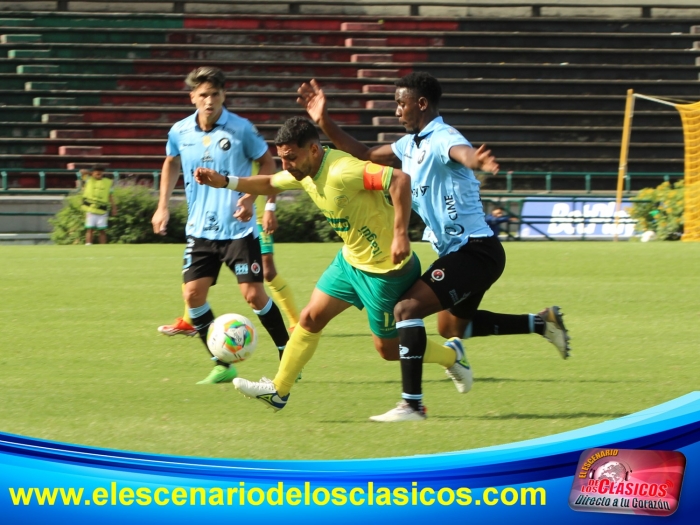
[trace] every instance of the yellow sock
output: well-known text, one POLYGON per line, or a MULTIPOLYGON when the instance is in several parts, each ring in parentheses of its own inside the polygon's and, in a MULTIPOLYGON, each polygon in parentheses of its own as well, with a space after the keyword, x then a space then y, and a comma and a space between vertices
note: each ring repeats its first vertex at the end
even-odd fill
POLYGON ((291 328, 297 325, 299 320, 299 314, 292 292, 285 279, 283 279, 278 273, 273 280, 267 283, 273 300, 278 306, 286 317, 291 328))
POLYGON ((426 352, 425 351, 423 362, 426 363, 437 363, 446 368, 448 368, 456 362, 456 356, 455 351, 448 347, 439 344, 431 339, 427 339, 426 352))
MULTIPOLYGON (((187 323, 192 326, 192 321, 189 313, 189 309, 187 304, 185 301, 184 315, 183 313, 182 319, 187 323)), ((185 285, 183 282, 182 287, 183 294, 184 296, 185 285)))
POLYGON ((293 332, 286 346, 276 375, 273 382, 279 396, 282 397, 288 394, 295 382, 299 373, 312 357, 318 345, 322 333, 311 333, 299 326, 297 326, 293 332))

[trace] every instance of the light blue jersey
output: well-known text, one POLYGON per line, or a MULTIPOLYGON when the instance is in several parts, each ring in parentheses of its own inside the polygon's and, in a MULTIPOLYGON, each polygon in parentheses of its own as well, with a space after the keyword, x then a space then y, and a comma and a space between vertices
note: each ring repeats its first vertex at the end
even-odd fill
POLYGON ((402 170, 410 175, 412 187, 412 208, 422 219, 426 225, 423 239, 431 242, 434 248, 440 256, 456 251, 468 242, 469 237, 488 237, 494 234, 485 221, 483 207, 479 193, 480 182, 476 179, 472 170, 449 158, 450 147, 461 145, 472 146, 456 129, 444 123, 442 117, 436 117, 417 135, 407 135, 391 145, 393 152, 402 163, 402 170))
POLYGON ((254 212, 249 222, 241 222, 233 217, 239 199, 244 193, 197 184, 193 177, 196 167, 212 168, 223 175, 250 176, 252 168, 252 161, 263 156, 268 148, 265 141, 249 121, 229 112, 224 108, 212 131, 204 132, 197 124, 197 112, 175 124, 168 133, 166 152, 167 156, 180 156, 184 178, 186 196, 188 207, 187 235, 212 240, 224 240, 239 239, 251 234, 257 239, 258 233, 254 212))

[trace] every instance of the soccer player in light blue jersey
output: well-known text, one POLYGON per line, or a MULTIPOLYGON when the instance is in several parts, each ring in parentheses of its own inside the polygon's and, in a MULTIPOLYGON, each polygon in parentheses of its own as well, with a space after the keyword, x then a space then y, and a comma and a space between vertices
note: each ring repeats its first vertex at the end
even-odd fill
POLYGON ((499 165, 483 145, 476 150, 455 128, 445 123, 439 113, 439 102, 442 92, 439 82, 428 73, 412 73, 396 81, 396 116, 409 133, 393 144, 368 148, 344 132, 328 115, 325 94, 314 80, 300 87, 298 101, 338 148, 360 158, 386 165, 397 165, 411 177, 413 208, 426 224, 424 239, 431 242, 439 257, 397 303, 394 314, 399 335, 403 389, 402 400, 395 409, 369 419, 384 422, 425 420, 426 414, 422 401, 422 363, 426 345, 425 317, 438 312, 439 334, 450 339, 445 344, 455 349, 462 367, 470 367, 460 339, 476 336, 539 333, 555 345, 564 359, 569 355, 569 338, 558 307, 547 308, 538 314, 510 315, 477 310, 484 294, 501 275, 505 266, 505 253, 498 239, 486 223, 479 191, 480 184, 472 172, 476 168, 496 174, 499 165))
MULTIPOLYGON (((209 288, 216 284, 222 262, 235 274, 242 293, 281 353, 289 338, 280 310, 264 291, 262 258, 253 204, 255 196, 197 184, 194 180, 195 170, 200 167, 211 168, 222 174, 250 174, 253 161, 259 162, 259 174, 273 174, 277 167, 265 141, 249 121, 226 110, 223 105, 225 100, 225 76, 221 70, 211 67, 199 67, 189 74, 185 82, 191 88, 190 99, 196 110, 194 114, 176 123, 169 132, 161 178, 159 203, 152 220, 155 233, 164 234, 169 220, 168 204, 182 168, 188 209, 188 218, 186 227, 187 243, 184 255, 183 275, 184 287, 183 293, 193 325, 205 346, 208 327, 214 319, 207 297, 209 288)), ((229 364, 217 361, 213 370, 199 385, 232 381, 237 371, 229 364)))

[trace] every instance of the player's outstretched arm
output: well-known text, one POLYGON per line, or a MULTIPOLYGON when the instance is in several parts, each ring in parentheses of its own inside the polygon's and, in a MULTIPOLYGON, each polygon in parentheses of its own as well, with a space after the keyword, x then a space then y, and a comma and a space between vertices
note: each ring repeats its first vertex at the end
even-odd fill
POLYGON ((326 136, 332 141, 336 148, 346 152, 361 160, 369 160, 378 164, 393 166, 398 160, 389 145, 383 145, 370 148, 357 140, 341 129, 328 113, 326 97, 322 89, 314 78, 308 83, 303 83, 298 89, 298 95, 297 102, 304 107, 314 122, 319 125, 326 136))
POLYGON ((254 177, 246 177, 224 176, 212 169, 199 167, 195 170, 194 177, 199 184, 206 185, 216 188, 226 188, 244 193, 259 195, 263 195, 278 194, 280 190, 271 185, 272 176, 262 175, 258 175, 254 177))
POLYGON ((450 148, 449 153, 450 159, 461 164, 470 169, 478 169, 495 175, 499 170, 499 166, 490 150, 486 150, 486 145, 481 145, 478 150, 466 145, 458 145, 450 148))
POLYGON ((165 235, 169 218, 169 208, 168 210, 169 201, 180 174, 181 161, 179 156, 167 156, 165 160, 161 171, 158 207, 152 218, 153 229, 155 234, 165 235))
POLYGON ((393 201, 395 218, 394 223, 394 237, 392 243, 392 262, 397 264, 405 259, 411 252, 411 248, 408 233, 412 199, 411 192, 411 183, 409 175, 397 169, 394 169, 390 183, 389 191, 393 201))

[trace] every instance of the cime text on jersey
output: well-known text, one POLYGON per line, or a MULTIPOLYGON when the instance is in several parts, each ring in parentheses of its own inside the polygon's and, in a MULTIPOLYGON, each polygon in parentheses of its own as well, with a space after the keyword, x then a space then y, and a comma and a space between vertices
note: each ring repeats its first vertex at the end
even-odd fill
POLYGON ((410 175, 412 187, 412 207, 424 221, 426 227, 423 238, 431 243, 440 256, 453 252, 468 242, 469 237, 486 237, 494 234, 485 222, 485 216, 479 193, 480 182, 475 177, 473 171, 454 161, 449 158, 450 147, 461 145, 472 146, 456 129, 444 123, 442 117, 437 117, 432 121, 417 135, 407 135, 391 145, 393 152, 402 162, 402 170, 410 175))

